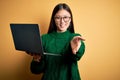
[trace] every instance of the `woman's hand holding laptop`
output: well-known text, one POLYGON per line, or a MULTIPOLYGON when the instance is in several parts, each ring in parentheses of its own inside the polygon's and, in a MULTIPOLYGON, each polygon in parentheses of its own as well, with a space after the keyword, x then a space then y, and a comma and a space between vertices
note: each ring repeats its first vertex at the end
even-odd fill
POLYGON ((31 56, 33 56, 33 60, 37 62, 40 62, 41 58, 41 55, 33 53, 27 52, 25 52, 31 56))

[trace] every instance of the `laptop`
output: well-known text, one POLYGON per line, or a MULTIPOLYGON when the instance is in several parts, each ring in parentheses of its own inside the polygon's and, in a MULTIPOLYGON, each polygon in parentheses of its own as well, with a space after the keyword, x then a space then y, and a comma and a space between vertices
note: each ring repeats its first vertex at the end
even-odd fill
POLYGON ((14 23, 10 24, 10 28, 11 30, 14 43, 15 49, 21 51, 25 51, 26 52, 40 54, 40 55, 43 54, 42 41, 41 40, 39 26, 38 24, 12 24, 14 23))

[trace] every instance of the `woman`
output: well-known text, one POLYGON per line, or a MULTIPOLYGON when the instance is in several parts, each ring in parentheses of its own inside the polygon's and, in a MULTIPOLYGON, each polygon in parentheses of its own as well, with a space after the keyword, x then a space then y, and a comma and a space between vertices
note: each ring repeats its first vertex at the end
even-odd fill
POLYGON ((60 3, 54 8, 51 19, 49 28, 48 33, 41 36, 42 38, 43 49, 46 54, 40 55, 33 55, 33 59, 31 63, 31 67, 30 68, 32 73, 37 74, 43 72, 44 74, 42 78, 42 80, 80 80, 80 76, 79 74, 77 61, 80 60, 80 59, 84 53, 85 49, 85 46, 83 41, 84 39, 78 34, 74 33, 73 17, 70 9, 68 5, 64 3, 60 3))

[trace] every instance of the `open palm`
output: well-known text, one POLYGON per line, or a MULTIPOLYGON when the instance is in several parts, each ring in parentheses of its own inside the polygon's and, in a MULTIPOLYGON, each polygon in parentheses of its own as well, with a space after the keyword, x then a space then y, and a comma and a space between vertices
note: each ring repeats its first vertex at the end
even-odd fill
POLYGON ((73 37, 73 38, 70 43, 71 45, 72 50, 73 54, 77 54, 76 53, 79 49, 81 45, 81 40, 85 41, 84 40, 86 39, 84 39, 80 36, 77 36, 73 37))

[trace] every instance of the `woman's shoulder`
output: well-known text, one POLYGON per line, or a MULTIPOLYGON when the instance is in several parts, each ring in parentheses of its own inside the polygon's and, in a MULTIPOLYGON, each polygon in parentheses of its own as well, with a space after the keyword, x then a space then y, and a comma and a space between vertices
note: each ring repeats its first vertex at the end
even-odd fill
POLYGON ((46 34, 42 34, 41 37, 43 37, 48 36, 47 32, 46 34))
POLYGON ((47 32, 46 34, 42 34, 41 37, 42 38, 47 38, 48 36, 47 32))
POLYGON ((51 38, 49 37, 53 34, 51 33, 45 33, 47 34, 42 34, 41 38, 44 39, 51 38))

